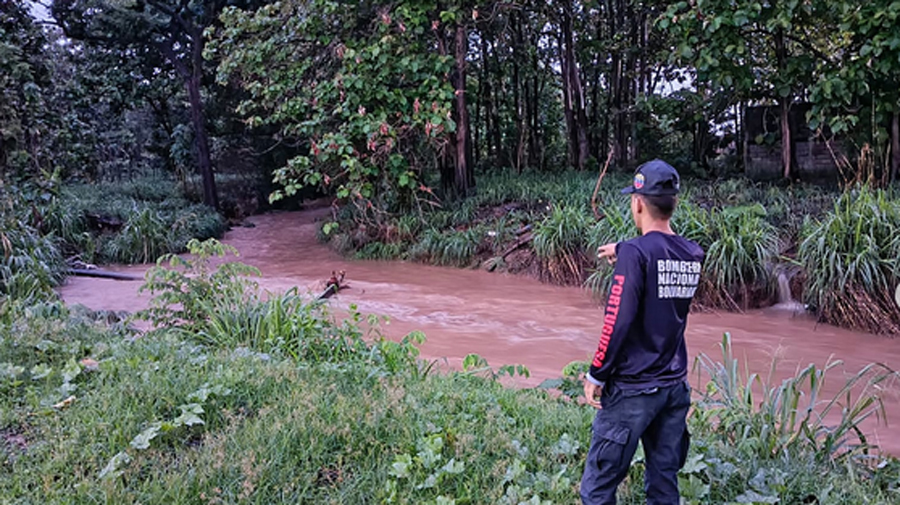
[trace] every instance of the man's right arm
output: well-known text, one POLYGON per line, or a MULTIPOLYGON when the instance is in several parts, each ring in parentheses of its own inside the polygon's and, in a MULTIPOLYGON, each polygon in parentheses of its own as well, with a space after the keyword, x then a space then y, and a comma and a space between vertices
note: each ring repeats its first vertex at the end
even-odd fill
POLYGON ((615 363, 615 359, 630 328, 637 316, 644 288, 644 275, 639 251, 631 244, 621 243, 616 252, 616 265, 613 275, 613 283, 607 300, 599 344, 586 379, 596 385, 602 385, 609 377, 615 363))

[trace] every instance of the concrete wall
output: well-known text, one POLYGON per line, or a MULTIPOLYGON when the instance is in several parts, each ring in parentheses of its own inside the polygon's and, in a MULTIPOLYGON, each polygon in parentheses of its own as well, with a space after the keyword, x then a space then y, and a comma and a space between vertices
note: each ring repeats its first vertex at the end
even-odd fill
MULTIPOLYGON (((796 176, 804 180, 830 180, 835 178, 839 172, 831 152, 826 144, 820 141, 799 141, 794 144, 797 163, 796 176)), ((770 180, 782 177, 781 149, 779 144, 771 145, 758 145, 747 142, 745 154, 745 174, 750 178, 756 180, 770 180)), ((838 157, 841 152, 840 147, 832 142, 831 148, 838 157)))
MULTIPOLYGON (((757 106, 745 108, 743 121, 745 149, 744 154, 745 175, 755 180, 768 180, 781 178, 783 173, 781 159, 779 110, 777 106, 757 106), (758 144, 756 139, 767 136, 775 138, 775 142, 758 144)), ((806 114, 811 105, 803 103, 799 103, 792 106, 790 117, 793 126, 797 167, 794 174, 799 179, 821 181, 834 180, 838 175, 838 168, 834 160, 833 151, 836 156, 841 157, 840 142, 831 142, 831 149, 810 130, 806 121, 806 114)))

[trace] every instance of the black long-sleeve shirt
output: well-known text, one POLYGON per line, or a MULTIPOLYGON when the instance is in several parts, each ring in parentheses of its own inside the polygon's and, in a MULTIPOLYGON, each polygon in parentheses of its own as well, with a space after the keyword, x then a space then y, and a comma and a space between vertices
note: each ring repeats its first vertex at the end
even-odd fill
POLYGON ((604 312, 600 341, 587 378, 598 385, 611 381, 623 389, 665 386, 683 380, 687 374, 687 353, 684 335, 687 317, 694 294, 697 288, 705 253, 699 245, 682 237, 658 232, 651 232, 637 238, 619 243, 616 248, 616 261, 612 284, 604 312))

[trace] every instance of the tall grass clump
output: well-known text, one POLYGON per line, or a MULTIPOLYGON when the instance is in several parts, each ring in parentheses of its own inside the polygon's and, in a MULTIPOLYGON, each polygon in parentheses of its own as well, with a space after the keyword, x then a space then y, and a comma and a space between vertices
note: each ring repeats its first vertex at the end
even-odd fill
POLYGON ((413 258, 439 265, 462 267, 471 265, 483 241, 485 232, 479 226, 461 231, 452 230, 443 232, 435 229, 429 229, 424 232, 419 242, 413 247, 411 254, 413 258))
POLYGON ((679 477, 682 498, 688 503, 809 503, 832 504, 855 503, 895 503, 900 491, 898 460, 878 454, 878 449, 869 442, 862 429, 862 423, 871 417, 883 415, 882 395, 898 384, 899 374, 882 366, 871 364, 852 374, 839 374, 840 361, 831 361, 822 367, 811 364, 780 381, 775 380, 777 360, 773 361, 767 377, 742 371, 733 349, 730 335, 725 334, 721 344, 721 360, 701 354, 695 363, 699 381, 706 381, 689 417, 689 428, 693 436, 691 454, 679 477), (838 381, 841 386, 834 395, 825 395, 825 382, 838 381))
POLYGON ((533 250, 541 263, 541 278, 558 284, 581 284, 585 279, 585 270, 591 263, 587 250, 592 217, 588 210, 579 206, 572 205, 568 206, 554 206, 550 214, 535 226, 533 250))
POLYGON ((586 254, 596 263, 596 267, 590 274, 584 284, 595 298, 601 298, 607 294, 610 287, 613 269, 608 266, 605 260, 596 259, 597 250, 603 245, 623 241, 637 236, 638 232, 634 224, 630 208, 630 203, 626 198, 618 203, 602 206, 603 219, 597 221, 591 226, 588 236, 587 249, 586 254))
POLYGON ((767 376, 741 372, 729 334, 725 334, 720 345, 723 360, 717 361, 703 354, 696 359, 697 371, 710 379, 696 415, 701 422, 708 423, 723 440, 736 445, 756 457, 769 459, 791 458, 804 453, 813 455, 823 462, 835 463, 848 459, 862 459, 878 448, 871 445, 860 427, 863 421, 874 416, 884 419, 884 406, 882 396, 900 384, 900 374, 880 364, 871 364, 852 374, 844 374, 839 379, 843 384, 833 396, 826 397, 824 391, 826 380, 836 375, 842 361, 830 361, 822 367, 811 364, 779 383, 775 380, 778 363, 777 358, 773 360, 767 376), (762 393, 755 397, 754 388, 762 393))
POLYGON ((703 275, 696 299, 702 306, 735 310, 762 305, 771 300, 775 293, 775 286, 770 272, 779 255, 780 243, 777 231, 766 219, 766 210, 760 205, 705 210, 689 202, 681 202, 672 224, 678 234, 698 243, 706 252, 703 275))
POLYGON ((900 205, 883 190, 875 190, 862 186, 846 193, 837 200, 832 211, 820 219, 809 219, 803 228, 797 258, 804 268, 808 282, 804 296, 823 322, 880 334, 900 335, 900 308, 894 298, 897 279, 900 278, 900 205))

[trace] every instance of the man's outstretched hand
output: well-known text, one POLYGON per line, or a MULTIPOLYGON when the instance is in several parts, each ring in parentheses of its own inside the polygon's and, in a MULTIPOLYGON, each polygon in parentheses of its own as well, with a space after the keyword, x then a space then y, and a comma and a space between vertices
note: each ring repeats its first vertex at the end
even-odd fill
POLYGON ((584 395, 587 403, 597 409, 601 409, 601 405, 599 400, 602 388, 586 379, 584 381, 584 395))
POLYGON ((616 259, 616 243, 609 243, 598 248, 598 259, 606 258, 607 262, 611 264, 615 263, 616 259))

